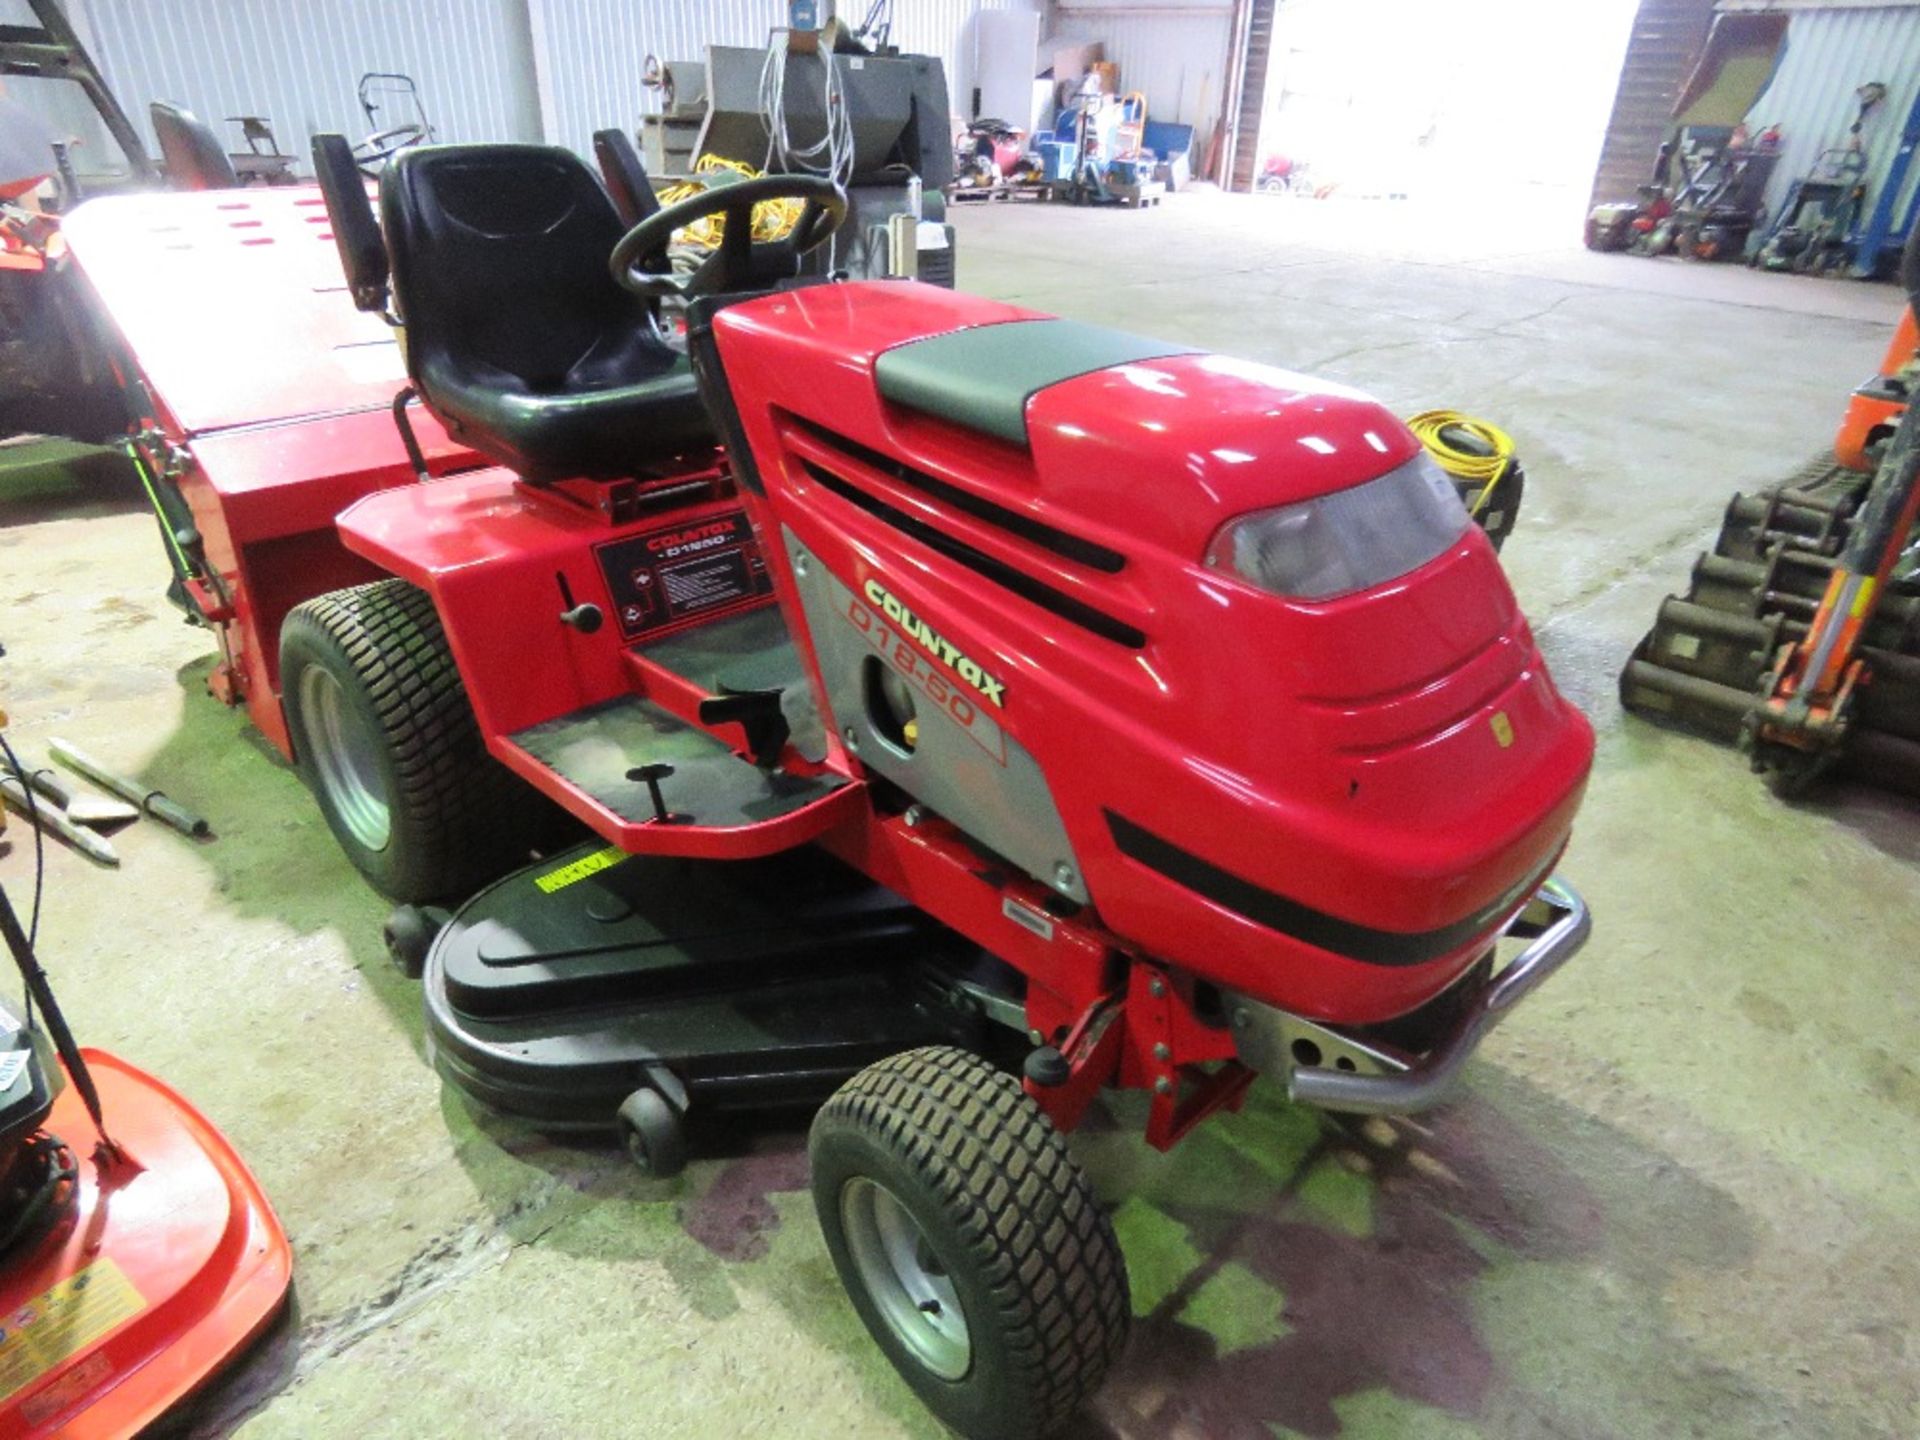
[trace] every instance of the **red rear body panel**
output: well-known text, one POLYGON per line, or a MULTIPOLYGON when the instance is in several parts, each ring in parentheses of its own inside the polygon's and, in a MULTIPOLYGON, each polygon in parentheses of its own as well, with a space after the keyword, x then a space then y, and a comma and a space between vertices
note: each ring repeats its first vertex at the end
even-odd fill
MULTIPOLYGON (((394 333, 379 317, 357 311, 349 297, 319 190, 310 186, 125 195, 88 202, 64 220, 63 236, 118 331, 120 370, 137 384, 145 430, 135 445, 151 472, 171 471, 201 538, 213 582, 192 595, 203 620, 221 632, 223 656, 210 681, 223 700, 248 706, 250 718, 283 754, 291 754, 278 691, 277 637, 287 611, 316 594, 380 578, 381 572, 343 548, 333 521, 342 510, 368 493, 415 482, 389 407, 407 377, 394 333)), ((437 474, 473 466, 476 458, 417 406, 410 414, 430 469, 437 474)))
POLYGON ((115 196, 84 203, 62 222, 64 237, 160 403, 171 430, 182 435, 385 406, 407 377, 393 333, 379 317, 356 310, 349 295, 319 189, 304 186, 115 196))

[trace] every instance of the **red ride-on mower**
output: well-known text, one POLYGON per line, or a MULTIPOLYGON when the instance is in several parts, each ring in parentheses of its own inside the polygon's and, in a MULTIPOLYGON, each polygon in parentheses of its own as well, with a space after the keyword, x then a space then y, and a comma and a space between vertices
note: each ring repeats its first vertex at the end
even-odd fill
POLYGON ((421 965, 435 1063, 467 1095, 545 1126, 618 1130, 644 1170, 672 1174, 704 1113, 813 1103, 813 1186, 829 1250, 875 1340, 933 1410, 967 1435, 1047 1435, 1095 1388, 1120 1348, 1129 1309, 1123 1257, 1063 1139, 1107 1087, 1145 1092, 1147 1140, 1166 1149, 1266 1073, 1300 1102, 1368 1113, 1418 1110, 1446 1098, 1484 1033, 1583 944, 1590 922, 1574 891, 1553 877, 1591 763, 1591 729, 1554 689, 1487 540, 1409 430, 1370 399, 1299 375, 909 282, 797 281, 800 257, 834 231, 844 200, 825 180, 774 175, 698 195, 623 227, 599 182, 567 151, 516 145, 410 149, 384 172, 377 224, 343 141, 322 136, 315 154, 353 301, 401 326, 414 411, 369 377, 400 355, 318 277, 319 197, 264 193, 227 218, 185 195, 75 217, 75 247, 122 326, 154 420, 145 441, 192 513, 174 560, 228 649, 218 682, 294 754, 351 857, 389 892, 416 901, 452 890, 529 845, 543 795, 598 836, 488 884, 454 912, 398 911, 395 948, 421 965), (244 350, 213 371, 181 364, 182 334, 141 308, 212 279, 246 293, 219 313, 220 345, 244 350), (726 240, 690 275, 658 260, 676 229, 720 213, 726 240), (750 207, 773 197, 806 207, 786 241, 753 242, 750 207), (663 298, 686 303, 690 355, 668 344, 653 315, 663 298))

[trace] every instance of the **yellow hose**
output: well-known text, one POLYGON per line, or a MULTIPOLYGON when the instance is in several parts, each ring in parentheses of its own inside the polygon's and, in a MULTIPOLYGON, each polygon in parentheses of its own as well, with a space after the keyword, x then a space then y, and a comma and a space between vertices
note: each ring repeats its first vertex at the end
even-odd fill
POLYGON ((1485 506, 1514 453, 1514 443, 1507 433, 1490 423, 1453 410, 1437 409, 1423 412, 1410 418, 1406 423, 1426 449, 1449 475, 1470 485, 1478 484, 1481 488, 1469 507, 1470 513, 1477 516, 1485 506), (1456 448, 1446 440, 1442 432, 1454 428, 1464 430, 1492 449, 1493 454, 1484 456, 1456 448))
MULTIPOLYGON (((734 178, 756 178, 762 173, 750 166, 707 153, 693 166, 695 179, 667 184, 658 191, 657 197, 664 207, 710 188, 714 182, 726 183, 734 178)), ((802 202, 795 199, 775 199, 755 204, 752 218, 753 239, 757 241, 771 241, 783 238, 793 229, 803 208, 802 202)), ((680 241, 709 250, 717 248, 724 233, 724 217, 716 214, 702 218, 680 231, 680 241)))

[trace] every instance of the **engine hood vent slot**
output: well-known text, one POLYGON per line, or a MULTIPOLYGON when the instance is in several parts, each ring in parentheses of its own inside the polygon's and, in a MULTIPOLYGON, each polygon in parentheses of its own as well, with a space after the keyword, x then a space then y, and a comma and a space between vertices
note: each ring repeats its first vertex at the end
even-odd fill
POLYGON ((1108 641, 1133 649, 1144 648, 1148 639, 1142 631, 901 510, 863 489, 851 480, 796 452, 793 456, 812 480, 862 511, 942 555, 966 567, 1016 595, 1108 641))
POLYGON ((1126 557, 1119 552, 1002 505, 925 472, 808 419, 789 413, 786 418, 815 441, 872 469, 903 486, 914 489, 977 520, 995 526, 1061 558, 1107 574, 1119 574, 1126 566, 1126 557))

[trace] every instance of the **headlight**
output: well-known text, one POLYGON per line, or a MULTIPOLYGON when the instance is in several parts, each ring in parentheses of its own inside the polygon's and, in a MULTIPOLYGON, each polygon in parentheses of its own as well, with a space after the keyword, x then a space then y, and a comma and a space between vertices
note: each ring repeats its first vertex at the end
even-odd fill
POLYGON ((1407 574, 1449 549, 1472 521, 1447 474, 1424 452, 1377 479, 1303 502, 1244 515, 1223 526, 1210 543, 1205 558, 1207 566, 1230 570, 1252 583, 1280 595, 1304 599, 1322 599, 1370 588, 1407 574))

